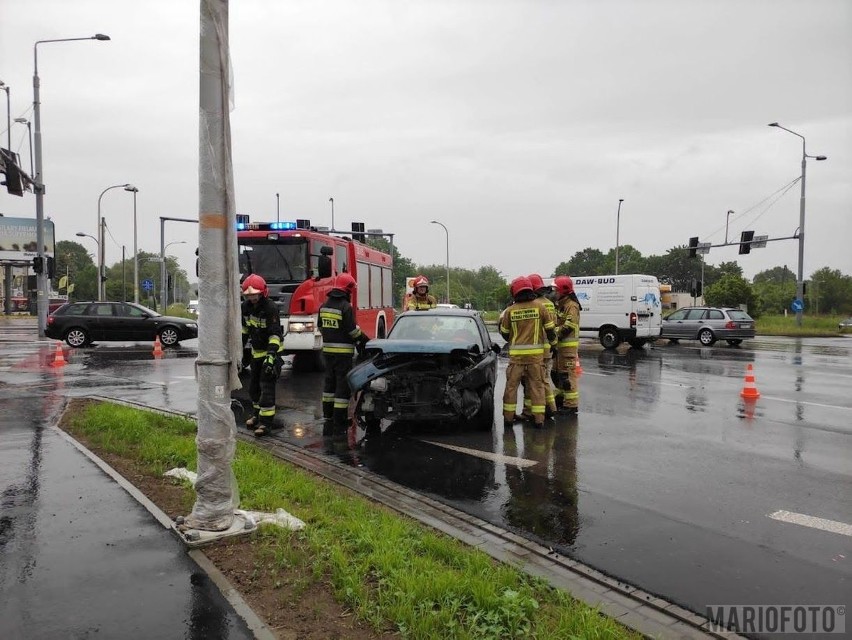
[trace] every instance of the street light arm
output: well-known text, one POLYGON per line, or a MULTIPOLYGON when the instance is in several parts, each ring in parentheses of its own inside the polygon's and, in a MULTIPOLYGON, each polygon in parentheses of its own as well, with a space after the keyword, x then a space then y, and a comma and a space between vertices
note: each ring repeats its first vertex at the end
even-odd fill
POLYGON ((783 126, 776 122, 770 123, 767 126, 778 128, 788 132, 796 136, 801 138, 803 142, 803 156, 807 158, 806 149, 805 151, 806 145, 806 140, 804 136, 798 133, 783 126))

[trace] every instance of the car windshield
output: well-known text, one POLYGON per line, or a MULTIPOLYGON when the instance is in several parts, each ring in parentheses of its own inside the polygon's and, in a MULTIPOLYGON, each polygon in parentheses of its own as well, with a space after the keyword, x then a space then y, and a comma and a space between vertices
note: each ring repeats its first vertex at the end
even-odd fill
POLYGON ((240 247, 239 262, 241 275, 247 275, 253 273, 261 274, 267 282, 276 283, 303 282, 308 276, 307 269, 308 247, 306 238, 296 237, 269 241, 271 240, 251 238, 240 239, 240 247))
POLYGON ((741 310, 736 309, 732 309, 727 311, 729 316, 732 320, 740 320, 751 321, 752 319, 747 313, 741 310))
POLYGON ((446 316, 418 313, 410 315, 400 316, 388 337, 391 340, 427 340, 456 341, 481 345, 481 338, 475 320, 465 316, 446 316))

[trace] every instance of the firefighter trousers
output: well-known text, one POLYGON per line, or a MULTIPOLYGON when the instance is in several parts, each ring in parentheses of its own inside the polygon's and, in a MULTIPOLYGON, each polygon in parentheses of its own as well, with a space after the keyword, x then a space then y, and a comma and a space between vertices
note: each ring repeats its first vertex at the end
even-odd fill
POLYGON ((271 377, 263 373, 264 367, 265 354, 260 357, 253 357, 250 367, 249 395, 252 402, 253 414, 258 420, 259 424, 269 428, 273 427, 276 405, 276 394, 277 376, 271 377))
MULTIPOLYGON (((555 357, 551 358, 545 357, 542 363, 545 388, 545 404, 550 414, 554 414, 557 408, 556 403, 556 389, 551 374, 552 370, 555 365, 555 357)), ((531 416, 531 411, 532 401, 527 391, 529 384, 524 378, 521 383, 524 391, 523 412, 524 416, 531 416)))
POLYGON ((556 365, 557 390, 556 394, 558 398, 561 398, 563 407, 575 409, 578 408, 579 400, 578 378, 576 372, 576 363, 578 355, 578 347, 563 347, 558 350, 556 365))
POLYGON ((348 425, 348 411, 351 392, 346 377, 353 365, 353 354, 337 354, 324 352, 325 364, 325 375, 322 399, 323 415, 326 420, 332 420, 336 431, 341 431, 346 429, 348 425))
POLYGON ((541 359, 529 358, 525 360, 510 360, 506 370, 506 384, 503 397, 503 406, 504 422, 514 422, 517 405, 518 388, 523 380, 526 386, 524 390, 525 395, 529 394, 530 404, 530 411, 536 425, 543 425, 545 418, 545 400, 546 394, 544 376, 544 367, 541 359))

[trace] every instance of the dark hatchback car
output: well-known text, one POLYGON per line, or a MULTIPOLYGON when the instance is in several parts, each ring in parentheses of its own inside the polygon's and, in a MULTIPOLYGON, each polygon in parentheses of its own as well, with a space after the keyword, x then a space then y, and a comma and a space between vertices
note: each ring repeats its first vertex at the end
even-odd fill
POLYGON ((499 346, 493 344, 479 312, 463 309, 437 308, 426 311, 409 311, 398 316, 387 338, 371 340, 366 346, 366 361, 356 365, 348 375, 349 384, 357 399, 355 411, 356 418, 366 427, 379 426, 382 419, 427 422, 459 421, 479 430, 491 430, 494 418, 494 394, 499 346))
POLYGON ((717 340, 725 340, 731 345, 739 345, 744 339, 755 338, 755 322, 746 312, 736 308, 694 307, 686 307, 677 310, 663 319, 660 338, 667 338, 672 342, 676 342, 680 339, 697 339, 704 346, 712 346, 717 340))
POLYGON ((198 326, 196 320, 161 315, 154 311, 138 304, 127 302, 72 302, 64 305, 48 316, 45 332, 47 337, 66 341, 71 347, 80 347, 98 341, 152 341, 158 335, 163 346, 172 346, 183 340, 198 338, 198 326))

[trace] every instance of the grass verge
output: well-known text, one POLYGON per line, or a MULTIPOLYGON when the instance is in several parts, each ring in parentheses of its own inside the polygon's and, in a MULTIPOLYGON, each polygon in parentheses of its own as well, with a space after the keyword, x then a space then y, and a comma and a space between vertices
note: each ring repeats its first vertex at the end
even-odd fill
POLYGON ((764 315, 756 319, 756 331, 758 335, 825 337, 833 337, 840 334, 838 325, 843 316, 823 316, 803 315, 801 328, 797 326, 794 313, 787 316, 781 315, 764 315))
MULTIPOLYGON (((258 447, 238 441, 233 467, 239 486, 242 508, 266 511, 284 508, 308 524, 301 533, 266 527, 254 534, 261 567, 244 567, 243 573, 262 571, 273 576, 270 589, 278 589, 289 574, 298 576, 297 594, 320 584, 331 591, 335 599, 384 638, 388 632, 407 638, 446 640, 535 638, 539 640, 583 638, 640 638, 615 622, 545 583, 444 535, 440 534, 332 483, 279 460, 258 447)), ((62 427, 94 450, 134 463, 136 470, 161 480, 163 471, 179 466, 196 469, 195 422, 106 403, 78 403, 65 413, 62 427)), ((192 503, 193 490, 185 486, 183 504, 192 503)))

